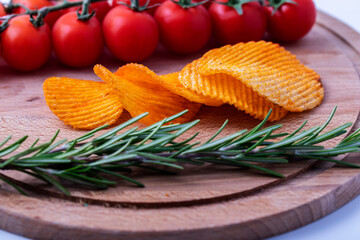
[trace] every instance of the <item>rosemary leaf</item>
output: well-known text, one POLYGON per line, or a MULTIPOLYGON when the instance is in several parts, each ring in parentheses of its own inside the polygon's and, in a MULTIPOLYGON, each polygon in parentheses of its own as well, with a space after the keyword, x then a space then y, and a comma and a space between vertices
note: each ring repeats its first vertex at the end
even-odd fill
POLYGON ((39 170, 34 169, 33 171, 43 178, 44 179, 55 187, 57 188, 66 195, 70 196, 70 192, 61 184, 49 175, 43 172, 42 172, 39 170))
POLYGON ((248 130, 243 130, 234 134, 227 136, 215 141, 203 144, 203 145, 188 150, 184 152, 184 154, 189 153, 199 152, 211 149, 218 148, 218 146, 225 142, 230 141, 231 141, 244 134, 248 130))
POLYGON ((297 141, 309 136, 314 132, 318 130, 320 128, 318 127, 314 127, 309 130, 305 131, 304 132, 289 138, 285 139, 273 144, 266 147, 262 150, 267 150, 274 149, 285 146, 290 145, 296 142, 297 141))
POLYGON ((182 170, 184 169, 183 167, 176 164, 174 164, 166 162, 159 161, 149 160, 143 160, 144 163, 150 163, 160 165, 162 165, 178 169, 182 170))
POLYGON ((127 160, 132 159, 138 156, 136 155, 138 154, 124 154, 124 155, 108 157, 98 161, 88 164, 90 166, 96 166, 111 163, 127 160))
POLYGON ((346 129, 352 125, 352 123, 347 123, 328 132, 324 134, 319 136, 319 137, 314 138, 309 141, 306 141, 305 144, 315 144, 326 141, 327 140, 334 138, 343 134, 346 133, 345 129, 346 129))
POLYGON ((9 135, 7 138, 0 143, 0 148, 6 144, 12 137, 12 135, 9 135))
POLYGON ((0 180, 1 180, 6 183, 13 187, 16 190, 21 194, 26 196, 30 196, 25 192, 18 186, 16 184, 0 175, 0 180))
POLYGON ((95 168, 98 170, 108 174, 116 176, 130 182, 135 184, 136 185, 140 187, 145 187, 144 183, 143 185, 142 183, 130 178, 118 173, 113 172, 102 168, 95 168))
POLYGON ((209 139, 205 142, 205 144, 210 142, 218 136, 223 130, 227 124, 228 122, 228 120, 225 120, 225 121, 218 131, 209 139))
POLYGON ((121 124, 113 129, 102 135, 94 139, 94 141, 104 139, 111 136, 115 134, 126 127, 136 122, 147 115, 149 114, 147 113, 143 113, 138 116, 131 119, 121 124))
POLYGON ((23 137, 17 141, 7 147, 6 147, 1 150, 0 151, 0 157, 6 156, 7 155, 13 152, 18 148, 19 148, 24 141, 28 138, 28 136, 24 136, 26 137, 23 137))
POLYGON ((136 154, 139 156, 143 157, 143 158, 155 160, 167 162, 177 162, 177 160, 169 157, 164 157, 154 154, 145 153, 137 152, 136 154))

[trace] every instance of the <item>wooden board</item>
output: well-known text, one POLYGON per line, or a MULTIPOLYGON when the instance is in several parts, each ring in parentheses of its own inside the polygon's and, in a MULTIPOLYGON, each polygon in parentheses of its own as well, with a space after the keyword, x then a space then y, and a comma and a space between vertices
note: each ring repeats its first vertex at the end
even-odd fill
MULTIPOLYGON (((144 182, 148 188, 138 189, 119 181, 119 187, 106 191, 88 191, 72 188, 73 198, 65 198, 51 189, 36 193, 31 198, 22 196, 14 192, 5 183, 0 190, 0 228, 32 238, 43 239, 83 238, 96 239, 124 238, 129 239, 167 239, 171 238, 210 239, 256 239, 272 236, 304 225, 333 211, 347 202, 360 193, 360 187, 356 186, 360 177, 358 170, 343 168, 331 168, 327 165, 315 165, 310 162, 306 164, 294 164, 285 167, 280 165, 273 169, 285 174, 287 178, 282 181, 252 172, 244 172, 229 168, 219 168, 189 169, 172 178, 146 173, 136 173, 132 176, 144 182)), ((360 47, 360 35, 337 21, 323 14, 319 14, 319 23, 306 38, 294 44, 284 46, 297 55, 304 63, 320 73, 326 94, 323 104, 314 110, 299 114, 289 114, 287 118, 281 122, 286 130, 294 129, 305 119, 309 119, 308 127, 323 123, 336 104, 339 109, 330 128, 346 123, 356 121, 360 107, 359 95, 360 47)), ((0 61, 0 139, 11 133, 18 137, 26 134, 46 140, 58 129, 62 129, 61 137, 74 137, 83 133, 68 128, 52 114, 46 106, 42 95, 41 84, 45 78, 54 75, 96 79, 89 69, 67 69, 52 61, 43 69, 29 75, 17 73, 8 69, 0 61)), ((218 128, 226 118, 230 118, 230 124, 224 134, 253 126, 258 122, 229 106, 218 108, 203 108, 198 116, 202 121, 195 131, 203 131, 201 138, 206 138, 218 128)), ((181 69, 185 64, 201 55, 185 57, 170 56, 160 49, 156 55, 144 63, 158 73, 166 73, 181 69)), ((100 62, 114 70, 120 63, 105 56, 100 62)), ((25 177, 16 173, 5 173, 20 180, 25 177)), ((357 156, 349 156, 348 161, 360 162, 357 156)), ((338 139, 329 144, 334 144, 338 139)))

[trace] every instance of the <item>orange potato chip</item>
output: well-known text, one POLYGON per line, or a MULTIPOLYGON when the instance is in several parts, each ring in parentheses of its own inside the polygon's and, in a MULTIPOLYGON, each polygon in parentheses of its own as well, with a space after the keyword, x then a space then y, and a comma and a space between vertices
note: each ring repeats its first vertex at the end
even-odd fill
POLYGON ((182 123, 192 119, 200 109, 201 104, 194 103, 168 90, 161 85, 162 81, 155 73, 144 66, 139 64, 128 64, 120 68, 115 74, 114 74, 104 67, 100 65, 96 65, 94 68, 95 73, 104 81, 112 84, 114 88, 118 91, 119 97, 125 108, 130 114, 133 117, 145 112, 149 112, 149 115, 139 121, 148 125, 155 123, 187 109, 189 111, 174 121, 182 123))
POLYGON ((243 83, 248 87, 254 90, 261 96, 280 106, 289 111, 300 112, 317 107, 321 102, 324 95, 324 90, 321 84, 319 75, 309 68, 300 63, 296 56, 285 50, 284 48, 270 42, 261 41, 257 42, 240 43, 233 46, 228 45, 217 49, 212 50, 205 54, 198 63, 198 70, 201 75, 211 75, 219 73, 227 74, 232 76, 243 83))
POLYGON ((174 72, 176 73, 165 74, 167 75, 161 75, 161 83, 164 87, 170 91, 187 99, 190 101, 204 104, 210 106, 221 106, 224 102, 214 99, 210 97, 204 96, 200 94, 190 90, 184 87, 179 80, 178 77, 179 72, 174 72))
POLYGON ((274 104, 265 98, 260 96, 255 92, 240 81, 229 75, 221 73, 209 75, 201 75, 197 70, 200 59, 198 59, 187 65, 179 74, 179 79, 185 87, 200 94, 214 98, 235 106, 237 108, 258 119, 264 119, 271 108, 273 111, 268 121, 276 121, 281 119, 287 114, 286 110, 274 104))
POLYGON ((115 123, 119 118, 123 111, 123 107, 118 95, 111 87, 110 85, 105 83, 85 80, 74 79, 62 77, 53 77, 45 80, 43 87, 46 102, 52 112, 67 124, 77 129, 93 129, 108 124, 110 125, 115 123))

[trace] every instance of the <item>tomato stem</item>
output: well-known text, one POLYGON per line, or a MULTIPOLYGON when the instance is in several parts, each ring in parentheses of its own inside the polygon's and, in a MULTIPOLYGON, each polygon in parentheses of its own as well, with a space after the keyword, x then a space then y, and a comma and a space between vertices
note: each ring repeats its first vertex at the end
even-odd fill
POLYGON ((83 0, 82 7, 82 11, 81 13, 77 12, 77 19, 83 21, 87 21, 95 15, 96 11, 94 11, 89 14, 89 10, 91 2, 93 1, 89 0, 83 0))
POLYGON ((179 3, 184 6, 189 6, 191 4, 191 0, 179 0, 179 3))
POLYGON ((144 11, 146 10, 157 6, 161 4, 156 4, 149 6, 149 4, 150 0, 146 0, 148 1, 143 5, 141 6, 139 2, 139 0, 131 0, 130 3, 130 5, 124 2, 117 2, 118 4, 127 6, 129 8, 134 11, 139 12, 144 11))
POLYGON ((194 3, 192 3, 192 0, 182 0, 174 1, 176 0, 171 0, 171 1, 185 9, 198 6, 203 4, 209 1, 210 0, 205 0, 200 2, 194 3))
POLYGON ((229 7, 231 7, 235 9, 239 15, 242 15, 243 13, 242 5, 252 2, 258 2, 263 3, 263 0, 229 0, 226 2, 221 2, 215 1, 216 3, 228 6, 229 7))
POLYGON ((42 27, 40 26, 44 25, 44 18, 47 14, 48 13, 48 9, 47 8, 43 8, 39 10, 37 16, 36 14, 36 18, 34 18, 34 15, 30 14, 30 22, 36 27, 34 28, 42 27))
POLYGON ((270 6, 274 8, 272 12, 272 14, 273 16, 276 12, 283 4, 288 3, 296 5, 298 5, 297 2, 296 2, 292 0, 270 0, 266 1, 268 2, 267 6, 270 6))

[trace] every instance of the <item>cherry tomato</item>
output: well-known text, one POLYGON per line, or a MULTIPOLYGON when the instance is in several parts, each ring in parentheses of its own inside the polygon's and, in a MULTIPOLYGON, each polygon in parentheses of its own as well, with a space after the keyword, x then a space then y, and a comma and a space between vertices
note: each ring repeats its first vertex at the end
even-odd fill
POLYGON ((274 7, 266 7, 268 19, 268 32, 270 36, 274 39, 281 41, 290 42, 298 40, 306 35, 312 28, 315 23, 316 17, 316 10, 313 0, 292 0, 298 4, 289 3, 285 3, 273 14, 272 14, 274 7))
POLYGON ((4 6, 0 3, 0 16, 5 16, 6 14, 4 6))
POLYGON ((213 24, 214 35, 216 39, 221 45, 230 44, 235 44, 239 42, 257 41, 262 39, 266 31, 267 22, 266 21, 266 14, 262 6, 257 2, 250 2, 242 5, 243 14, 241 15, 232 7, 217 3, 212 3, 209 9, 213 24))
POLYGON ((209 14, 205 8, 201 5, 196 7, 184 8, 171 1, 166 1, 160 5, 156 11, 154 17, 158 24, 160 32, 160 40, 163 45, 172 52, 184 54, 192 53, 198 51, 206 45, 211 35, 211 19, 209 14))
POLYGON ((52 38, 56 57, 63 63, 66 65, 76 67, 81 67, 88 66, 94 63, 102 53, 104 44, 100 22, 94 17, 86 21, 78 20, 76 10, 65 14, 57 20, 52 30, 52 38))
MULTIPOLYGON (((1 3, 0 4, 0 17, 3 16, 7 15, 6 14, 5 9, 1 3)), ((1 43, 0 45, 0 58, 1 56, 1 43)), ((0 21, 0 25, 2 23, 1 19, 0 21)))
MULTIPOLYGON (((13 0, 13 3, 21 4, 30 9, 30 10, 34 10, 43 8, 44 7, 53 6, 54 4, 55 3, 45 0, 13 0)), ((53 11, 55 12, 48 13, 44 20, 48 25, 50 27, 52 27, 56 21, 63 13, 62 11, 53 11)), ((23 8, 16 8, 15 10, 14 8, 14 13, 25 13, 26 10, 23 8)))
POLYGON ((150 14, 143 12, 136 12, 125 6, 117 6, 110 11, 106 16, 103 22, 103 31, 106 43, 111 53, 117 58, 126 62, 136 62, 144 60, 152 54, 155 50, 159 40, 159 31, 156 23, 150 14))
MULTIPOLYGON (((104 18, 111 8, 111 7, 107 1, 106 0, 104 1, 97 2, 95 3, 91 3, 89 11, 92 12, 92 11, 96 11, 95 17, 101 22, 102 22, 104 18)), ((78 6, 69 8, 67 12, 76 11, 82 8, 80 7, 82 6, 78 6)), ((70 2, 76 2, 81 0, 67 0, 70 2)))
MULTIPOLYGON (((0 2, 0 16, 5 16, 6 14, 5 10, 2 4, 0 2)), ((0 57, 1 55, 1 40, 0 42, 0 57)), ((0 23, 1 25, 1 20, 0 23)))
POLYGON ((18 16, 10 20, 9 25, 1 35, 1 41, 3 58, 7 64, 15 69, 22 71, 31 71, 39 68, 47 62, 51 55, 51 42, 50 29, 45 22, 43 26, 36 28, 30 23, 28 15, 21 15, 23 16, 18 16))
MULTIPOLYGON (((163 2, 168 0, 149 0, 148 7, 152 7, 148 9, 145 11, 152 15, 154 15, 155 11, 159 7, 154 5, 159 5, 163 2)), ((131 0, 113 0, 112 3, 112 5, 113 7, 121 5, 119 2, 122 2, 127 4, 130 5, 131 0)), ((139 6, 144 6, 146 4, 148 0, 139 0, 139 6)))

